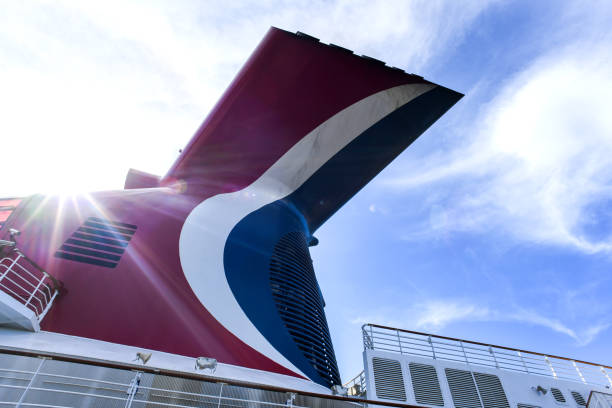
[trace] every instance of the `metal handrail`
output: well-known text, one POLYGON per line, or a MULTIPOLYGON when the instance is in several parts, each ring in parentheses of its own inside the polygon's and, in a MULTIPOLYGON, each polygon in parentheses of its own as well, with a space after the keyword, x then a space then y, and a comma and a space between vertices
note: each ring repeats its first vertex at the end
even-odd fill
POLYGON ((558 356, 490 344, 414 331, 395 328, 373 324, 362 325, 364 340, 368 337, 368 342, 364 342, 364 348, 418 356, 422 357, 497 368, 506 370, 517 371, 599 385, 612 385, 612 380, 606 370, 612 371, 612 367, 558 356))
MULTIPOLYGON (((57 379, 46 383, 58 383, 62 385, 71 385, 63 380, 80 381, 115 386, 119 389, 104 389, 108 391, 119 391, 125 393, 135 388, 134 397, 129 401, 143 403, 147 402, 158 406, 187 407, 192 405, 146 401, 135 396, 142 390, 150 390, 158 392, 167 392, 173 395, 151 395, 157 397, 173 398, 174 395, 193 396, 220 401, 231 401, 247 403, 251 402, 260 406, 281 406, 291 408, 302 408, 302 406, 288 401, 284 404, 279 404, 272 401, 254 400, 216 394, 196 393, 146 385, 139 382, 134 388, 134 383, 117 382, 101 380, 99 376, 95 378, 87 378, 42 371, 39 369, 45 361, 55 360, 59 362, 85 364, 93 367, 113 369, 139 374, 168 376, 178 380, 192 380, 208 384, 239 387, 253 390, 274 392, 289 396, 293 395, 304 398, 324 399, 330 402, 349 403, 356 408, 364 408, 368 405, 375 404, 381 406, 400 408, 427 408, 422 406, 390 401, 375 401, 357 397, 327 394, 305 391, 219 377, 215 377, 205 374, 162 369, 140 365, 109 361, 37 351, 0 347, 0 354, 27 357, 33 357, 41 360, 41 364, 36 371, 15 369, 11 367, 0 368, 3 372, 23 375, 30 378, 17 378, 17 380, 27 381, 29 385, 9 385, 4 383, 0 384, 0 391, 3 387, 44 392, 52 392, 69 394, 77 396, 107 398, 117 400, 128 401, 127 397, 113 397, 104 395, 60 389, 44 388, 34 385, 34 378, 49 377, 57 379)), ((76 386, 100 389, 103 387, 93 387, 89 384, 72 384, 76 386)), ((228 404, 217 404, 219 406, 228 404)))
POLYGON ((39 323, 49 310, 54 300, 60 292, 61 285, 53 276, 48 273, 19 249, 15 245, 11 245, 7 254, 2 258, 0 258, 0 289, 21 303, 26 307, 34 312, 39 323))
POLYGON ((365 371, 363 370, 350 380, 344 383, 343 387, 348 389, 348 394, 355 397, 366 397, 366 386, 365 371))

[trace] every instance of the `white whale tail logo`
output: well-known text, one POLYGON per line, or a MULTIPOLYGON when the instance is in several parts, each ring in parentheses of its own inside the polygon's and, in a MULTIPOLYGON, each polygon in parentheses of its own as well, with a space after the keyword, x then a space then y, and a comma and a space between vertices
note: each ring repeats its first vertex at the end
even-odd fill
POLYGON ((226 328, 254 349, 292 371, 305 376, 303 372, 273 347, 249 319, 236 300, 226 278, 223 259, 227 239, 235 225, 248 215, 266 205, 290 195, 336 154, 362 133, 394 111, 435 87, 431 84, 412 84, 395 87, 376 93, 348 107, 330 118, 304 137, 287 152, 253 183, 244 189, 231 193, 217 195, 203 201, 190 213, 182 229, 180 239, 180 255, 182 267, 189 284, 204 307, 226 328))

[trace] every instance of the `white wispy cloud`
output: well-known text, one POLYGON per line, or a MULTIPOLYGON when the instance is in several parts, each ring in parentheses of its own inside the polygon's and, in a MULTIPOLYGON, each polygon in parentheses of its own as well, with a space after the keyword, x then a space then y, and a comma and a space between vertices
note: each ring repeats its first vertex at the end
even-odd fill
POLYGON ((612 117, 608 109, 612 94, 612 33, 583 37, 567 45, 544 53, 520 72, 513 76, 473 122, 458 124, 464 138, 453 149, 425 157, 401 172, 410 175, 385 179, 386 186, 400 191, 436 187, 439 194, 431 205, 435 210, 430 221, 404 238, 458 231, 499 231, 512 234, 517 240, 568 246, 587 253, 612 252, 612 235, 598 229, 598 221, 608 216, 597 209, 612 199, 612 117))

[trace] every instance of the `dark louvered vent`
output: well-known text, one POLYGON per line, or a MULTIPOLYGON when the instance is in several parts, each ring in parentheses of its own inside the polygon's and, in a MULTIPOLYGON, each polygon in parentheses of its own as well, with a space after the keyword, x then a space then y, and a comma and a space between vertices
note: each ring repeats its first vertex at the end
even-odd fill
POLYGON ((550 390, 555 400, 560 403, 566 403, 566 400, 564 396, 561 391, 557 388, 551 388, 550 390))
POLYGON ((372 360, 374 380, 377 398, 402 401, 406 401, 405 387, 400 363, 396 360, 376 357, 373 357, 372 360))
POLYGON ((539 406, 528 404, 522 403, 518 403, 517 406, 517 408, 542 408, 539 406))
POLYGON ((55 254, 56 257, 78 262, 86 263, 103 267, 113 268, 117 265, 136 230, 138 226, 130 224, 102 219, 95 217, 89 217, 83 225, 69 238, 55 254))
POLYGON ((410 374, 416 402, 422 404, 439 406, 443 406, 444 403, 437 374, 434 366, 410 362, 409 365, 410 374))
POLYGON ((445 371, 448 384, 450 389, 453 402, 456 408, 482 408, 477 390, 471 372, 469 371, 446 368, 445 371))
POLYGON ((491 374, 479 373, 475 372, 473 373, 484 408, 510 408, 508 401, 502 386, 501 382, 497 376, 491 374))
POLYGON ((573 391, 571 391, 571 394, 577 404, 581 406, 585 406, 587 405, 585 400, 583 396, 579 392, 573 391))
POLYGON ((280 315, 295 343, 319 374, 329 385, 340 384, 340 378, 324 311, 324 302, 314 272, 305 235, 301 232, 296 231, 284 235, 275 246, 273 255, 270 262, 270 281, 273 297, 280 315))

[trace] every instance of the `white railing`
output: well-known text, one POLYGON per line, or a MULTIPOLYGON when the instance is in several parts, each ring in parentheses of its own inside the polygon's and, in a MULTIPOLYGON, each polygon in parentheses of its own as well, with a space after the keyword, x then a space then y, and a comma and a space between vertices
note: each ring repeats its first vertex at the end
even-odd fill
MULTIPOLYGON (((217 408, 301 408, 314 407, 337 408, 366 408, 375 402, 363 399, 293 390, 196 375, 188 373, 168 372, 143 366, 139 367, 117 363, 104 364, 100 361, 78 362, 73 357, 62 361, 60 356, 40 357, 4 353, 0 350, 0 406, 24 407, 28 406, 45 407, 122 407, 126 408, 165 407, 181 408, 194 407, 217 408)), ((382 401, 375 405, 398 408, 424 408, 399 403, 382 401)))
POLYGON ((366 383, 365 374, 363 370, 350 380, 342 385, 348 390, 348 396, 365 397, 366 395, 366 383))
POLYGON ((364 349, 378 350, 474 365, 484 366, 533 374, 603 386, 612 386, 612 367, 556 356, 454 338, 407 330, 393 328, 371 324, 362 326, 364 349))
POLYGON ((0 259, 0 290, 1 290, 34 312, 39 322, 43 319, 59 292, 60 286, 55 278, 46 272, 24 254, 17 247, 5 248, 9 253, 0 259))

